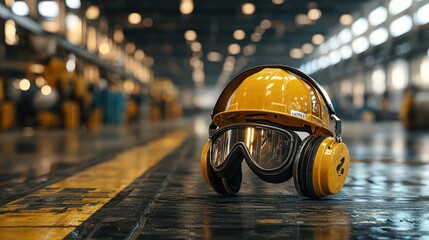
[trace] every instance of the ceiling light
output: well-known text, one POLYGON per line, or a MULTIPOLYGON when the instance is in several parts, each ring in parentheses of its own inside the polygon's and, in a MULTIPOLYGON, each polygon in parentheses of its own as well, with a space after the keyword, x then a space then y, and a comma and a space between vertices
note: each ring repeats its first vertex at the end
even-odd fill
POLYGON ((143 26, 148 28, 153 26, 153 20, 150 18, 145 18, 143 21, 143 26))
POLYGON ((58 3, 54 1, 42 1, 38 3, 38 10, 41 16, 48 18, 54 18, 58 16, 59 14, 59 10, 58 3))
POLYGON ((265 29, 259 26, 258 26, 256 27, 255 28, 255 33, 262 34, 265 32, 265 29))
POLYGON ((282 4, 286 1, 282 0, 272 0, 272 3, 278 5, 282 4))
POLYGON ((81 1, 79 0, 66 0, 65 2, 67 7, 71 9, 79 9, 81 6, 81 1))
POLYGON ((353 21, 353 17, 349 14, 345 14, 341 15, 340 19, 340 23, 343 25, 347 26, 352 24, 353 21))
POLYGON ((245 37, 245 32, 243 30, 239 29, 238 29, 234 31, 233 35, 234 39, 239 40, 243 40, 245 37))
POLYGON ((27 79, 23 79, 19 82, 19 86, 20 90, 25 91, 29 90, 31 86, 31 84, 29 80, 27 79))
POLYGON ((52 90, 50 86, 46 85, 42 87, 41 90, 42 95, 47 96, 51 94, 52 90))
POLYGON ((256 49, 255 45, 254 44, 250 44, 246 46, 243 49, 243 53, 245 56, 249 56, 255 53, 256 49))
POLYGON ((12 9, 11 9, 14 14, 21 16, 25 16, 29 14, 29 7, 26 2, 22 1, 15 1, 12 6, 12 9))
POLYGON ((327 42, 322 43, 319 47, 319 52, 322 54, 327 54, 329 51, 329 47, 327 42))
POLYGON ((66 62, 66 68, 67 72, 74 72, 76 68, 76 60, 74 55, 70 55, 67 61, 66 62))
POLYGON ((344 46, 340 48, 342 49, 340 51, 342 59, 344 59, 345 60, 350 58, 351 56, 352 58, 353 53, 352 48, 348 45, 344 45, 344 46))
POLYGON ((66 15, 65 21, 66 29, 66 36, 67 40, 73 44, 78 45, 82 43, 82 28, 83 26, 82 21, 79 16, 74 13, 70 12, 66 15))
POLYGON ((312 20, 305 14, 298 14, 295 18, 295 20, 296 24, 301 25, 308 25, 312 23, 312 20))
POLYGON ((290 54, 289 52, 291 58, 297 59, 301 59, 304 55, 303 51, 299 48, 294 48, 290 50, 290 54))
POLYGON ((194 41, 196 42, 192 42, 191 45, 191 50, 194 52, 200 52, 202 48, 202 47, 201 43, 194 41))
POLYGON ((386 86, 386 76, 385 72, 382 68, 378 68, 374 70, 371 76, 371 83, 372 91, 376 94, 382 94, 385 92, 386 86))
POLYGON ((392 15, 396 15, 404 11, 412 5, 412 0, 391 0, 388 6, 389 10, 389 11, 392 15))
POLYGON ((421 60, 420 67, 420 81, 418 81, 426 87, 428 86, 429 82, 429 58, 425 57, 421 60))
POLYGON ((411 17, 407 15, 405 15, 395 20, 391 23, 389 28, 390 32, 393 37, 397 37, 402 35, 408 32, 412 29, 412 25, 413 25, 411 17))
POLYGON ((223 57, 223 55, 222 54, 218 52, 212 52, 214 51, 207 53, 207 60, 211 62, 218 62, 222 61, 223 57))
POLYGON ((303 53, 307 54, 311 54, 313 52, 314 48, 312 44, 310 43, 306 43, 302 45, 302 49, 303 53))
POLYGON ((99 52, 104 55, 107 55, 110 51, 110 46, 106 43, 101 43, 99 47, 99 52))
POLYGON ((252 3, 244 3, 242 6, 242 13, 246 15, 250 15, 254 13, 255 11, 255 5, 252 3))
POLYGON ((128 19, 129 23, 134 24, 139 24, 141 21, 141 15, 138 13, 131 13, 130 15, 129 13, 128 19))
POLYGON ((194 6, 193 0, 182 0, 180 4, 180 12, 185 15, 191 14, 193 12, 194 6))
POLYGON ((15 33, 17 33, 16 25, 15 22, 11 19, 9 19, 5 21, 5 29, 4 27, 5 35, 5 43, 8 45, 17 45, 19 40, 19 36, 15 33))
POLYGON ((369 36, 369 40, 371 44, 371 45, 376 46, 381 44, 387 41, 389 36, 389 34, 386 28, 382 27, 380 27, 372 32, 369 36))
POLYGON ((46 84, 46 80, 43 78, 44 77, 40 75, 36 77, 35 80, 37 86, 41 88, 42 87, 46 84))
POLYGON ((385 7, 381 6, 378 7, 369 13, 368 17, 369 22, 372 26, 376 26, 386 21, 387 19, 387 11, 385 7))
POLYGON ((319 19, 322 15, 322 13, 319 9, 315 8, 309 10, 307 16, 308 14, 309 19, 314 20, 314 21, 319 19))
POLYGON ((307 63, 307 69, 309 70, 308 74, 314 73, 315 72, 319 70, 319 68, 318 59, 313 59, 312 61, 307 63))
POLYGON ((197 35, 195 31, 193 30, 187 30, 184 35, 184 38, 188 41, 195 41, 197 37, 197 35))
POLYGON ((408 79, 409 72, 408 65, 407 61, 400 59, 398 59, 393 63, 391 67, 392 71, 391 73, 392 81, 392 86, 394 89, 401 90, 405 88, 408 83, 409 77, 408 79))
POLYGON ((68 13, 65 19, 65 21, 67 29, 72 30, 77 29, 80 24, 80 18, 76 15, 72 13, 68 13))
POLYGON ((339 47, 340 43, 337 37, 335 35, 333 36, 327 41, 331 50, 335 50, 339 47))
POLYGON ((353 33, 355 36, 359 36, 366 32, 367 31, 369 27, 368 22, 365 17, 361 17, 353 23, 351 28, 353 33))
POLYGON ((204 70, 201 68, 197 68, 193 70, 192 74, 192 78, 194 82, 196 85, 200 85, 204 83, 205 77, 204 70))
POLYGON ((329 54, 330 64, 333 65, 334 65, 340 62, 341 60, 341 56, 339 51, 333 51, 329 54))
POLYGON ((369 43, 367 37, 363 36, 356 39, 352 42, 352 48, 354 52, 354 53, 359 54, 365 51, 369 48, 369 43))
POLYGON ((318 64, 321 69, 324 69, 328 67, 330 63, 328 56, 323 56, 318 59, 318 64))
POLYGON ((340 41, 342 44, 346 44, 350 42, 352 39, 352 34, 350 29, 348 28, 344 28, 346 29, 341 30, 339 34, 338 33, 338 37, 340 41))
POLYGON ((40 64, 32 63, 33 64, 29 64, 28 67, 28 68, 31 72, 41 74, 45 71, 45 67, 44 66, 40 64))
POLYGON ((144 51, 140 49, 139 49, 135 51, 134 55, 137 60, 142 61, 144 59, 145 55, 144 51))
POLYGON ((232 72, 234 68, 236 60, 233 56, 228 56, 225 60, 223 67, 223 70, 227 72, 232 72))
POLYGON ((192 56, 189 61, 189 64, 194 68, 203 68, 203 64, 204 65, 202 61, 198 58, 200 57, 194 56, 192 56))
POLYGON ((253 42, 259 42, 261 39, 262 35, 260 33, 254 32, 253 34, 252 32, 251 39, 253 42))
POLYGON ((124 35, 122 30, 120 29, 116 29, 114 32, 114 36, 113 36, 115 41, 118 43, 122 43, 124 39, 124 35))
POLYGON ((127 43, 125 47, 126 51, 130 54, 134 52, 136 48, 135 44, 130 42, 131 43, 127 43))
POLYGON ((98 7, 93 5, 93 6, 88 7, 88 8, 85 13, 86 16, 89 20, 93 20, 98 18, 100 13, 100 11, 98 7))
POLYGON ((260 24, 260 25, 262 29, 267 29, 271 28, 272 24, 271 20, 267 19, 263 19, 260 24))
POLYGON ((312 36, 312 40, 313 44, 318 45, 319 45, 324 42, 324 39, 323 35, 319 34, 316 34, 312 36))
POLYGON ((417 11, 414 17, 415 17, 415 19, 416 23, 421 25, 425 24, 429 22, 429 3, 425 5, 420 7, 417 11))
POLYGON ((240 44, 239 46, 237 43, 232 43, 234 44, 230 44, 228 48, 228 50, 229 54, 234 55, 239 54, 241 50, 240 44))

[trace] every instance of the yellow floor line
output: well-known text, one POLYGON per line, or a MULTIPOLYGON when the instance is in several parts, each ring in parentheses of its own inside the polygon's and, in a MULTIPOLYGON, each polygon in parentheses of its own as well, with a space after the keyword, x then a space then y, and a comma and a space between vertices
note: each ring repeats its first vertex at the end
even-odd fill
POLYGON ((121 153, 112 159, 94 166, 38 191, 0 207, 0 239, 61 239, 66 236, 138 177, 181 145, 189 134, 184 131, 177 131, 161 139, 153 141, 146 145, 140 147, 136 147, 121 153))

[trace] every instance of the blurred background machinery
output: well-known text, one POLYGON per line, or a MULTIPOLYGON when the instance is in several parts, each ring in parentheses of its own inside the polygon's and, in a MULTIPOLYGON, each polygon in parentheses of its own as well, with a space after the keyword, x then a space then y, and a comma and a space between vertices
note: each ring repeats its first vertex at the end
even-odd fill
POLYGON ((116 0, 112 1, 90 0, 0 0, 0 129, 31 126, 58 128, 96 127, 105 124, 121 124, 134 121, 176 118, 212 108, 220 90, 237 73, 252 66, 263 64, 287 64, 298 68, 311 75, 324 85, 332 97, 341 117, 351 120, 376 121, 395 121, 400 119, 407 128, 428 127, 429 105, 429 1, 425 0, 306 1, 260 0, 231 2, 226 0, 201 2, 192 0, 158 1, 116 0))

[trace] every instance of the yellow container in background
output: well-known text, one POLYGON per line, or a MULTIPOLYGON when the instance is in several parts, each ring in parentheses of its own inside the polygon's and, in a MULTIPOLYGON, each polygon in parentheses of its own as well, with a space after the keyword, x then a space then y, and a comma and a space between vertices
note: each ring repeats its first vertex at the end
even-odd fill
POLYGON ((66 101, 63 103, 64 123, 65 128, 67 128, 71 129, 79 127, 80 123, 80 114, 79 105, 74 101, 66 101))
POLYGON ((58 124, 58 115, 52 112, 40 112, 38 113, 37 114, 37 119, 39 123, 42 127, 49 128, 56 127, 58 124))
POLYGON ((99 128, 102 124, 103 117, 102 110, 99 108, 95 108, 90 114, 89 118, 88 119, 88 124, 87 122, 88 127, 92 129, 99 128))
POLYGON ((5 101, 7 102, 4 102, 0 110, 0 128, 3 129, 8 129, 12 128, 15 124, 16 116, 16 108, 14 104, 10 101, 5 101))

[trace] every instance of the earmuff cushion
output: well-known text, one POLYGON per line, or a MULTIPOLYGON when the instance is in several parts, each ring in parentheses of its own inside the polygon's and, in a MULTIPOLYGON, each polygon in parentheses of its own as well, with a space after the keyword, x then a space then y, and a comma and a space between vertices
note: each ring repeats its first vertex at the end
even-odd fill
POLYGON ((293 170, 295 187, 299 194, 303 196, 314 198, 318 198, 314 191, 312 176, 313 176, 313 167, 316 155, 320 145, 328 136, 310 136, 304 140, 299 149, 295 160, 293 170))
POLYGON ((217 176, 209 162, 210 161, 206 161, 207 167, 207 172, 208 178, 210 182, 212 187, 217 193, 225 195, 228 194, 228 193, 224 186, 222 182, 222 179, 218 176, 217 176))
POLYGON ((242 177, 242 172, 241 167, 233 174, 231 178, 227 179, 224 179, 218 176, 215 172, 209 161, 206 162, 207 166, 207 172, 209 180, 214 190, 218 193, 223 195, 230 194, 234 194, 238 193, 241 187, 242 177))
POLYGON ((230 179, 222 179, 222 182, 224 187, 229 194, 234 194, 238 193, 241 187, 242 179, 242 171, 241 166, 230 179))
POLYGON ((306 165, 307 165, 305 159, 309 158, 308 157, 308 147, 313 143, 316 138, 313 136, 309 136, 303 141, 299 148, 294 162, 293 169, 294 184, 297 191, 301 196, 307 196, 309 195, 307 190, 304 186, 306 185, 306 178, 303 178, 303 174, 305 173, 306 165), (305 169, 304 167, 305 164, 305 169))

